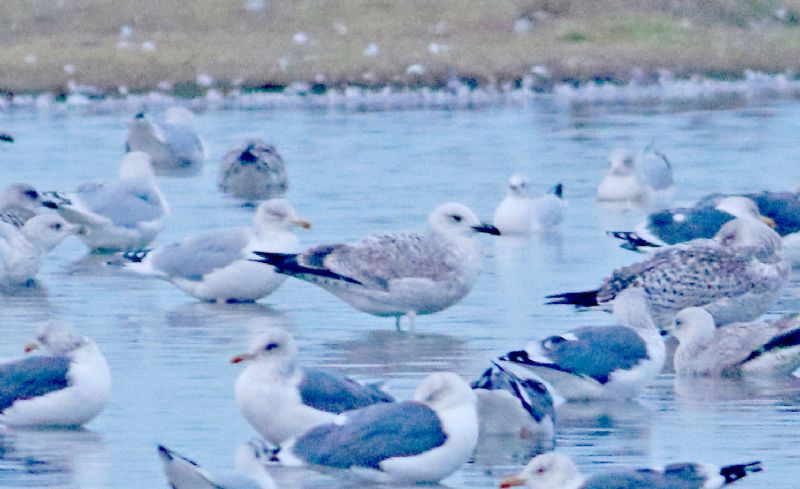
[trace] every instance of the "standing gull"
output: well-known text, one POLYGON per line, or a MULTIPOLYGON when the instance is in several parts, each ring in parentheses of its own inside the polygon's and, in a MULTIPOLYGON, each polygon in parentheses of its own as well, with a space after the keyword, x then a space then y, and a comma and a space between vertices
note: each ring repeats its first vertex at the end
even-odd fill
POLYGON ((27 353, 42 346, 50 352, 45 356, 34 356, 0 365, 0 423, 9 426, 76 426, 85 424, 99 414, 108 400, 110 388, 110 372, 103 354, 95 343, 68 326, 53 323, 48 325, 40 332, 35 341, 24 348, 27 353))
POLYGON ((275 456, 280 463, 289 466, 307 465, 350 470, 357 475, 382 483, 411 483, 436 482, 450 475, 467 462, 476 446, 479 433, 475 394, 461 378, 449 371, 430 374, 418 387, 411 401, 375 405, 341 414, 335 421, 312 429, 281 447, 275 456))
POLYGON ((0 194, 0 221, 6 222, 20 228, 29 219, 35 215, 42 204, 41 195, 33 186, 25 183, 16 183, 8 186, 0 194))
POLYGON ((80 227, 68 223, 58 215, 52 214, 45 214, 31 217, 20 229, 6 222, 0 222, 0 285, 9 286, 29 284, 34 278, 42 264, 46 255, 66 237, 79 232, 80 227))
POLYGON ((624 399, 636 396, 661 372, 665 358, 665 343, 649 315, 645 292, 638 288, 629 288, 618 294, 613 303, 613 311, 617 326, 593 326, 580 328, 539 341, 532 342, 523 350, 510 352, 500 359, 510 361, 528 368, 551 385, 557 394, 568 400, 603 399, 624 399))
POLYGON ((751 320, 766 312, 788 279, 790 266, 782 253, 780 237, 766 225, 756 220, 738 218, 725 224, 712 240, 699 240, 658 250, 645 260, 616 270, 598 289, 582 292, 571 292, 548 296, 551 301, 547 304, 570 304, 583 307, 606 306, 623 290, 629 287, 643 287, 647 293, 651 312, 655 322, 661 329, 670 325, 676 313, 685 307, 703 306, 712 313, 719 324, 726 324, 730 322, 751 320))
POLYGON ((126 151, 141 151, 150 155, 155 172, 159 174, 183 174, 194 173, 200 170, 206 157, 205 147, 195 131, 193 125, 194 115, 188 110, 182 107, 172 107, 165 111, 163 120, 155 120, 142 113, 137 114, 129 124, 126 146, 126 151))
POLYGON ((125 266, 136 272, 161 278, 172 283, 188 294, 203 301, 235 303, 255 301, 271 293, 283 283, 286 277, 248 260, 251 252, 257 249, 278 252, 292 252, 298 249, 298 241, 291 229, 296 226, 310 228, 308 221, 299 219, 293 207, 283 199, 273 199, 261 203, 258 207, 251 227, 212 231, 155 249, 123 253, 124 257, 132 262, 125 266))
POLYGON ((292 437, 303 433, 315 426, 334 421, 339 413, 379 403, 393 402, 394 398, 374 386, 360 384, 345 376, 319 370, 299 367, 297 363, 297 348, 291 335, 284 330, 275 328, 254 339, 247 353, 233 357, 232 363, 251 362, 237 378, 235 386, 235 396, 243 417, 270 443, 277 445, 292 437))
POLYGON ((581 474, 577 467, 568 456, 553 451, 535 457, 528 463, 521 473, 500 482, 499 487, 504 488, 527 485, 530 489, 717 489, 734 482, 752 473, 762 471, 760 462, 732 465, 720 467, 708 464, 686 463, 673 463, 660 468, 651 468, 612 472, 586 477, 581 474))
POLYGON ((530 233, 547 231, 555 227, 563 220, 563 186, 559 183, 548 193, 537 198, 531 198, 528 181, 522 176, 515 174, 509 178, 507 195, 496 208, 493 219, 493 223, 503 235, 514 234, 522 235, 530 233))
POLYGON ((158 446, 158 450, 164 472, 172 489, 275 489, 275 484, 263 464, 263 448, 250 442, 239 445, 235 457, 234 472, 216 475, 210 473, 195 462, 161 445, 158 446))
POLYGON ((73 192, 60 193, 52 192, 45 194, 50 200, 43 205, 56 209, 66 220, 83 226, 85 231, 80 237, 86 245, 95 250, 123 250, 143 248, 153 240, 163 227, 163 220, 169 212, 169 207, 155 180, 149 156, 141 152, 132 152, 125 155, 121 162, 118 181, 106 184, 98 183, 89 183, 81 185, 73 192))
POLYGON ((285 194, 288 188, 288 180, 284 162, 274 146, 267 144, 259 139, 250 139, 227 153, 224 157, 219 173, 218 184, 221 191, 249 201, 279 197, 285 194))
POLYGON ((679 342, 674 359, 676 373, 681 375, 737 377, 743 374, 766 374, 789 375, 800 366, 800 315, 796 314, 773 321, 758 321, 746 323, 733 323, 717 328, 711 314, 702 308, 692 307, 681 311, 676 315, 674 323, 674 334, 679 342))
POLYGON ((429 229, 424 233, 399 233, 371 236, 353 244, 332 244, 316 246, 301 254, 290 254, 255 252, 262 262, 274 266, 277 271, 315 284, 330 292, 357 309, 378 316, 394 316, 399 331, 401 317, 407 314, 413 331, 415 315, 438 312, 458 302, 471 290, 481 270, 483 259, 481 247, 475 238, 475 233, 500 234, 494 226, 481 223, 471 210, 462 204, 446 203, 433 210, 428 219, 429 229))

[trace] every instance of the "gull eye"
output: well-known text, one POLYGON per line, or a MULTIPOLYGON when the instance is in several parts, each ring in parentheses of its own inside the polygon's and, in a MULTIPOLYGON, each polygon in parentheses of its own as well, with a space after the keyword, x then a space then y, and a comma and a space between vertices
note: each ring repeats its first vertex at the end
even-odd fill
POLYGON ((449 218, 455 222, 460 222, 464 219, 459 215, 450 215, 449 218))
POLYGON ((268 343, 264 348, 265 351, 270 351, 279 348, 279 344, 275 343, 268 343))
POLYGON ((30 189, 32 190, 27 190, 23 192, 25 196, 32 200, 37 200, 39 196, 37 191, 30 189))
POLYGON ((60 223, 55 223, 50 225, 50 228, 56 231, 60 231, 62 227, 62 224, 60 223))

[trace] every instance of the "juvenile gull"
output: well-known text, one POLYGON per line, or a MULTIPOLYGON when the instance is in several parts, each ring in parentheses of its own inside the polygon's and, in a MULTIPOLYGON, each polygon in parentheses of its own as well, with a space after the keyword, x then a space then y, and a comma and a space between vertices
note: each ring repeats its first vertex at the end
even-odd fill
POLYGON ((355 474, 382 483, 411 483, 436 482, 450 475, 467 462, 476 446, 479 433, 475 394, 461 378, 449 371, 430 374, 418 387, 412 401, 374 405, 342 414, 332 422, 314 428, 283 445, 274 457, 281 463, 290 467, 307 465, 350 470, 355 474))
POLYGON ((45 214, 31 217, 20 229, 6 222, 0 222, 0 285, 7 286, 22 285, 30 283, 38 272, 47 254, 66 237, 79 232, 80 227, 68 223, 62 218, 55 214, 45 214))
POLYGON ((5 188, 0 195, 0 221, 8 223, 20 228, 27 220, 36 215, 42 204, 41 195, 34 187, 26 183, 15 183, 5 188))
POLYGON ((292 337, 287 331, 275 328, 270 330, 253 341, 247 353, 233 357, 231 363, 252 361, 238 377, 235 386, 235 397, 243 416, 263 438, 272 444, 277 445, 292 437, 303 433, 315 426, 334 421, 337 414, 378 403, 392 402, 394 398, 374 386, 360 384, 345 376, 320 370, 297 366, 297 348, 292 337))
POLYGON ((252 251, 257 249, 275 252, 292 252, 298 249, 298 241, 291 229, 296 226, 310 228, 308 221, 299 219, 293 207, 283 199, 273 199, 261 203, 256 211, 252 226, 207 232, 175 243, 153 249, 123 253, 124 257, 130 261, 125 267, 142 274, 154 276, 170 282, 186 293, 200 300, 211 302, 253 302, 271 293, 285 281, 286 277, 249 260, 252 251))
POLYGON ((275 484, 264 466, 263 448, 249 442, 240 445, 237 449, 235 457, 235 465, 232 473, 212 474, 201 467, 195 462, 162 445, 158 445, 158 451, 164 473, 172 489, 275 489, 275 484))
POLYGON ((686 463, 673 463, 663 467, 610 472, 596 475, 587 478, 581 474, 577 467, 568 456, 553 451, 535 457, 528 463, 521 473, 500 482, 499 487, 504 488, 527 485, 530 489, 717 489, 734 482, 752 473, 762 471, 760 462, 732 465, 720 467, 708 464, 686 463))
POLYGON ((510 352, 500 359, 510 361, 528 368, 553 387, 556 393, 567 400, 604 399, 624 399, 636 396, 661 372, 665 358, 664 342, 649 314, 646 295, 641 288, 629 288, 618 294, 613 303, 613 311, 617 326, 593 326, 580 328, 539 341, 532 342, 523 350, 510 352))
POLYGON ((462 204, 446 203, 433 210, 429 216, 427 232, 373 235, 353 244, 332 244, 316 246, 301 254, 290 254, 255 252, 263 263, 273 265, 277 271, 316 284, 357 309, 377 316, 394 316, 399 330, 401 317, 407 314, 413 331, 415 315, 438 312, 458 302, 471 290, 481 270, 483 259, 481 247, 475 238, 475 233, 501 234, 494 226, 481 223, 471 210, 462 204))
POLYGON ((157 120, 149 117, 143 113, 137 114, 129 124, 126 146, 127 152, 141 151, 150 155, 154 171, 159 174, 185 174, 199 171, 206 156, 206 151, 203 143, 195 131, 193 125, 194 116, 190 111, 182 107, 172 107, 165 111, 163 120, 157 120))
POLYGON ((644 288, 647 293, 651 313, 656 324, 662 329, 670 325, 676 313, 685 307, 702 306, 712 313, 719 324, 751 320, 766 312, 788 279, 790 265, 783 255, 780 237, 766 225, 757 220, 737 218, 725 224, 712 240, 699 240, 657 250, 644 261, 618 269, 596 290, 551 295, 549 304, 571 304, 582 307, 607 306, 621 290, 632 286, 644 288))
POLYGON ((800 315, 796 314, 773 321, 757 321, 746 323, 733 323, 717 328, 711 314, 702 308, 692 307, 681 311, 676 315, 674 323, 674 334, 679 342, 674 359, 676 373, 680 375, 737 377, 743 374, 760 374, 789 375, 800 366, 800 315))
POLYGON ((88 338, 79 334, 69 326, 51 323, 41 330, 35 341, 25 347, 26 353, 41 347, 49 351, 47 356, 33 356, 0 365, 0 424, 31 427, 52 426, 75 426, 87 423, 100 413, 108 400, 110 388, 110 373, 105 358, 96 344, 88 338))
POLYGON ((522 379, 509 369, 495 362, 476 380, 471 385, 478 398, 478 406, 480 433, 489 435, 510 434, 524 438, 552 438, 554 434, 554 424, 556 416, 553 398, 548 389, 542 382, 531 378, 522 379))
POLYGON ((646 150, 638 154, 622 149, 616 149, 609 158, 610 168, 608 173, 597 187, 596 195, 598 200, 613 202, 634 202, 655 201, 670 197, 674 189, 671 164, 663 154, 646 150))
POLYGON ((288 180, 284 162, 274 146, 267 144, 259 139, 250 139, 227 153, 224 157, 219 173, 218 184, 221 191, 243 199, 252 201, 284 196, 288 188, 288 180))
POLYGON ((534 232, 541 232, 549 230, 557 226, 563 220, 563 202, 562 198, 563 186, 559 183, 548 193, 537 198, 531 198, 528 181, 523 176, 516 174, 510 177, 508 184, 508 193, 496 208, 493 219, 493 223, 503 235, 514 234, 522 235, 534 232))
POLYGON ((169 207, 156 182, 149 156, 141 152, 126 153, 121 162, 118 181, 106 184, 98 183, 87 183, 80 186, 73 192, 58 193, 50 192, 45 195, 49 200, 43 205, 56 209, 66 220, 83 226, 85 232, 79 236, 86 245, 95 250, 113 251, 143 248, 153 240, 163 227, 163 220, 169 212, 169 207))

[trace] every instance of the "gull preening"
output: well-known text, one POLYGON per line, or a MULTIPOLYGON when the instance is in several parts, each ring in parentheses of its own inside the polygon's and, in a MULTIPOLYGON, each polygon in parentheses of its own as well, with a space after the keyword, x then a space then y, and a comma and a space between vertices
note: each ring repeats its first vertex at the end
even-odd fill
POLYGON ((724 224, 712 240, 698 240, 657 250, 644 261, 615 270, 598 289, 582 292, 570 292, 548 296, 551 301, 547 304, 570 304, 582 307, 607 306, 623 290, 630 287, 643 287, 647 293, 651 313, 656 324, 662 329, 671 324, 676 313, 685 307, 702 306, 711 312, 719 324, 751 320, 766 312, 788 279, 790 265, 783 255, 780 236, 765 224, 757 220, 737 218, 724 224))
POLYGON ((39 427, 48 426, 78 426, 87 423, 99 414, 108 400, 111 380, 108 365, 98 346, 90 339, 81 335, 70 327, 62 324, 51 323, 44 327, 36 337, 35 341, 25 347, 26 353, 42 347, 48 355, 28 357, 0 365, 0 423, 9 426, 39 427))
POLYGON ((8 186, 0 194, 0 221, 8 223, 20 228, 27 220, 36 215, 41 208, 42 204, 41 194, 31 185, 26 183, 16 183, 8 186))
POLYGON ((82 226, 85 230, 79 236, 90 249, 97 250, 116 251, 142 248, 148 245, 163 228, 163 219, 169 214, 169 207, 165 198, 158 186, 152 169, 150 157, 146 153, 138 152, 126 153, 122 159, 119 172, 119 180, 107 184, 99 183, 88 183, 81 185, 73 192, 51 192, 44 194, 48 199, 43 205, 56 209, 66 220, 82 226))
POLYGON ((193 126, 194 116, 191 111, 182 107, 172 107, 164 111, 163 120, 154 119, 142 113, 137 114, 129 123, 126 147, 127 152, 140 151, 150 154, 154 171, 159 174, 187 174, 199 171, 206 156, 206 150, 202 141, 197 134, 193 126))
POLYGON ((626 399, 638 395, 662 370, 665 359, 665 347, 664 342, 649 313, 647 297, 641 288, 629 288, 618 294, 613 303, 613 312, 617 325, 583 327, 539 341, 532 342, 523 350, 508 352, 502 359, 525 367, 552 386, 557 394, 567 400, 604 399, 626 399))
POLYGON ((253 250, 266 250, 285 253, 297 251, 299 244, 292 230, 296 227, 308 229, 311 223, 298 217, 294 208, 284 199, 272 199, 259 204, 251 226, 246 228, 234 228, 207 232, 167 245, 150 250, 127 252, 122 255, 129 261, 125 266, 135 272, 160 278, 169 282, 188 294, 203 301, 235 303, 255 301, 273 292, 285 281, 286 277, 249 260, 253 250))
POLYGON ((412 401, 380 404, 344 413, 333 422, 316 427, 281 446, 275 457, 282 465, 293 466, 309 465, 327 468, 348 469, 356 475, 382 483, 433 483, 447 477, 466 463, 477 445, 479 430, 475 393, 458 375, 448 372, 437 372, 426 377, 417 388, 412 401))
POLYGON ((468 207, 456 203, 445 203, 433 210, 428 218, 428 230, 423 233, 400 233, 373 235, 353 244, 329 244, 316 246, 300 254, 256 252, 261 262, 274 266, 277 271, 316 284, 357 309, 374 315, 395 317, 398 330, 401 316, 408 316, 413 331, 415 316, 438 312, 458 302, 472 289, 482 269, 483 253, 475 233, 500 234, 496 227, 481 222, 468 207))
POLYGON ((65 238, 70 235, 77 234, 82 230, 79 226, 70 224, 56 214, 41 214, 28 219, 20 229, 6 222, 0 222, 0 286, 6 286, 27 285, 31 283, 38 272, 47 254, 65 238))
POLYGON ((509 178, 507 195, 496 208, 493 218, 493 223, 503 235, 524 235, 534 232, 544 232, 555 228, 563 220, 563 187, 560 183, 555 185, 551 191, 546 194, 536 198, 531 197, 529 183, 523 175, 514 174, 509 178))
POLYGON ((158 453, 162 463, 162 469, 172 489, 275 489, 275 483, 263 465, 264 461, 264 448, 251 442, 247 442, 242 444, 237 448, 234 461, 234 469, 232 473, 213 474, 204 469, 195 462, 162 445, 158 445, 158 453))
POLYGON ((746 323, 733 323, 717 328, 713 316, 703 308, 692 307, 680 311, 675 317, 673 334, 680 341, 675 351, 674 362, 676 373, 680 375, 737 377, 746 374, 775 375, 790 375, 800 367, 800 315, 796 314, 772 321, 757 321, 746 323))
POLYGON ((288 179, 284 162, 274 146, 270 145, 259 139, 249 139, 242 144, 229 151, 224 157, 219 171, 218 184, 221 191, 242 199, 252 201, 280 197, 284 195, 288 189, 288 179))
POLYGON ((294 436, 300 435, 315 426, 335 421, 337 414, 378 403, 393 402, 393 398, 375 386, 359 384, 348 377, 330 372, 302 367, 297 364, 297 348, 293 338, 286 330, 275 328, 261 335, 254 340, 246 353, 233 357, 232 363, 248 361, 248 365, 237 378, 235 386, 235 396, 241 412, 250 425, 269 443, 277 445, 294 436))
POLYGON ((499 487, 504 488, 519 486, 526 486, 532 489, 700 489, 717 489, 734 482, 748 475, 762 470, 760 462, 723 466, 721 467, 709 464, 685 463, 674 463, 658 468, 649 468, 610 472, 587 477, 582 474, 572 460, 565 454, 550 452, 534 457, 518 475, 507 478, 500 482, 499 487))
POLYGON ((668 159, 662 153, 649 151, 647 147, 643 152, 637 154, 628 150, 620 149, 614 150, 609 158, 610 168, 608 173, 597 187, 596 195, 598 200, 612 202, 651 202, 665 200, 671 197, 674 190, 674 185, 671 166, 668 159))

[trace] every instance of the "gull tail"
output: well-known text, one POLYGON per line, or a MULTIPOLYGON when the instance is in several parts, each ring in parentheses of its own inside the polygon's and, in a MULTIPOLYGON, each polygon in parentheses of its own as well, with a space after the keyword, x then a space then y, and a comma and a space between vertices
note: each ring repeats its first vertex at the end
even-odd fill
POLYGON ((277 253, 271 252, 253 251, 252 253, 261 258, 259 259, 251 259, 250 261, 272 265, 278 273, 295 276, 302 278, 309 275, 347 282, 359 285, 364 285, 357 280, 337 273, 325 268, 312 267, 302 264, 297 258, 301 255, 293 254, 277 253))
POLYGON ((568 292, 546 296, 546 299, 552 299, 544 304, 561 304, 574 305, 577 307, 591 307, 598 306, 597 295, 600 290, 589 290, 591 291, 573 292, 568 292))
POLYGON ((730 484, 746 476, 751 473, 759 472, 763 470, 760 460, 746 464, 741 464, 725 466, 720 469, 720 475, 725 478, 725 484, 730 484))
POLYGON ((661 247, 661 245, 648 241, 635 232, 625 231, 607 231, 606 235, 625 241, 620 246, 625 249, 632 251, 640 252, 644 251, 643 248, 656 248, 661 247))
POLYGON ((550 193, 554 195, 560 199, 563 199, 563 184, 560 182, 553 186, 549 192, 550 193))

